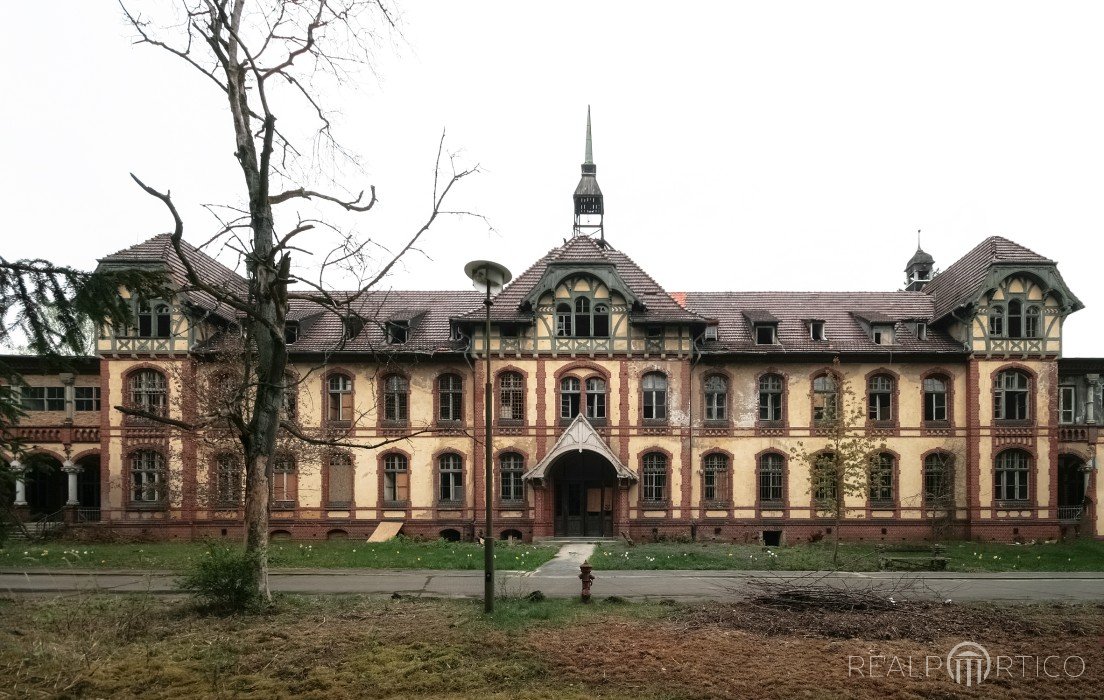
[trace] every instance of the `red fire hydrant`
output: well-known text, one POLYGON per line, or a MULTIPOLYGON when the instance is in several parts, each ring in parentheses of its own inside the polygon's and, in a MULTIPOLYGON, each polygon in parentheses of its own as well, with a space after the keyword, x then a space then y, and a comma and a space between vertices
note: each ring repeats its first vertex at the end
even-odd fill
POLYGON ((595 578, 592 574, 592 567, 586 559, 580 567, 581 572, 579 578, 582 583, 581 601, 584 603, 589 603, 591 599, 591 586, 595 578))

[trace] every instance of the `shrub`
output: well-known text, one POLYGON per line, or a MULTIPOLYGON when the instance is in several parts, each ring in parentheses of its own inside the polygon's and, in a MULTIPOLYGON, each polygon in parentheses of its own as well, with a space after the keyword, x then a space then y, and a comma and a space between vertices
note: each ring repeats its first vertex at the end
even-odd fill
POLYGON ((261 600, 259 592, 259 568, 256 557, 241 550, 216 544, 208 544, 206 555, 202 558, 177 581, 177 588, 191 593, 201 607, 220 613, 243 612, 255 608, 261 600))

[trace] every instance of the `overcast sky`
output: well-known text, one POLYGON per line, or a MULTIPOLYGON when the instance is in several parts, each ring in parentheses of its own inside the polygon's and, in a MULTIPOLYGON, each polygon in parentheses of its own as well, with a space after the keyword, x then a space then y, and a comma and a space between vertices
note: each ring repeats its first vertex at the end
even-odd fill
MULTIPOLYGON (((394 245, 427 215, 435 150, 442 128, 463 162, 484 169, 456 192, 452 205, 488 216, 494 231, 473 221, 443 221, 423 241, 425 256, 412 257, 387 283, 396 289, 468 288, 462 265, 473 257, 491 256, 518 273, 571 233, 573 193, 582 159, 586 107, 592 104, 598 180, 606 196, 607 240, 642 264, 667 290, 886 290, 899 288, 919 230, 938 267, 945 267, 988 235, 1001 234, 1057 261, 1068 284, 1087 306, 1067 323, 1065 356, 1104 356, 1104 290, 1101 281, 1104 176, 1103 3, 925 2, 573 3, 419 1, 402 4, 402 36, 380 47, 376 70, 353 90, 331 95, 343 139, 364 158, 365 172, 347 183, 352 190, 376 184, 381 204, 360 223, 361 234, 394 245)), ((225 105, 200 77, 153 48, 131 45, 132 35, 113 1, 55 0, 6 6, 0 48, 6 70, 0 143, 5 258, 42 257, 90 268, 97 258, 169 228, 166 213, 128 180, 132 170, 158 188, 171 188, 185 215, 189 240, 203 241, 213 230, 199 203, 240 199, 241 187, 225 105)))

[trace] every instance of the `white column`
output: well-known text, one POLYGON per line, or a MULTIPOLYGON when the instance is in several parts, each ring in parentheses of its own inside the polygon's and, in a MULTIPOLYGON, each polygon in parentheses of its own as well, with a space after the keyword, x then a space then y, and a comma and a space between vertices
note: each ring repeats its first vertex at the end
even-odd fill
POLYGON ((1088 382, 1088 401, 1086 407, 1085 420, 1086 424, 1096 424, 1095 408, 1096 394, 1099 381, 1099 375, 1095 374, 1087 374, 1086 378, 1088 382))
POLYGON ((66 504, 68 506, 75 506, 79 505, 77 482, 78 474, 83 471, 83 467, 75 464, 70 460, 66 459, 61 468, 67 475, 68 479, 68 498, 66 504))
POLYGON ((15 495, 14 506, 27 506, 26 495, 25 482, 24 478, 25 466, 17 460, 13 460, 9 466, 10 470, 15 474, 15 495))

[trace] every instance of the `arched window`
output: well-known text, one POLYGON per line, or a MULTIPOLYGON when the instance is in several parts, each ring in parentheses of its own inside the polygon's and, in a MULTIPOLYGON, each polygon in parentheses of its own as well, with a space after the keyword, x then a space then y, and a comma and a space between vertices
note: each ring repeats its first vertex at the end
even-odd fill
POLYGON ((597 377, 591 377, 586 380, 586 417, 590 420, 596 420, 600 421, 606 419, 606 384, 603 378, 597 377))
POLYGON ((581 296, 575 299, 575 335, 581 337, 589 337, 591 334, 591 303, 589 298, 581 296))
POLYGON ((505 452, 500 457, 500 500, 505 503, 515 503, 524 501, 524 486, 522 478, 523 472, 523 456, 513 452, 505 452))
POLYGON ((998 374, 994 386, 994 416, 996 420, 1022 421, 1029 420, 1030 416, 1029 404, 1030 378, 1024 373, 1014 370, 1008 370, 998 374))
POLYGON ((935 451, 924 458, 923 469, 924 491, 924 503, 927 508, 949 508, 953 503, 953 477, 951 469, 951 454, 935 451))
POLYGON ((241 502, 243 485, 241 460, 235 454, 221 454, 216 457, 216 504, 220 506, 238 506, 241 502))
POLYGON ((728 484, 728 459, 726 455, 718 453, 713 453, 705 456, 702 475, 703 501, 714 503, 728 503, 730 490, 728 484))
POLYGON ((653 372, 644 375, 642 382, 643 400, 643 419, 648 420, 667 420, 667 376, 658 372, 653 372))
POLYGON ((447 422, 458 422, 462 420, 463 410, 462 378, 458 375, 450 373, 441 375, 438 379, 439 420, 447 422))
POLYGON ((838 405, 838 385, 834 376, 830 374, 822 374, 813 380, 813 421, 818 422, 824 422, 836 420, 838 405))
POLYGON ((996 458, 995 467, 994 498, 999 501, 1027 501, 1029 497, 1029 477, 1032 459, 1028 452, 1016 449, 1011 449, 1000 453, 996 458))
POLYGON ((333 508, 348 508, 352 506, 354 495, 354 483, 355 469, 351 455, 339 452, 328 454, 326 461, 326 507, 333 508))
POLYGON ((516 372, 503 372, 499 378, 500 389, 499 406, 499 419, 505 421, 520 422, 524 420, 524 384, 522 375, 516 372))
POLYGON ((568 420, 572 419, 580 413, 581 401, 581 387, 579 378, 569 376, 561 379, 560 386, 560 415, 561 419, 568 420))
POLYGON ((165 468, 164 457, 158 452, 150 450, 140 450, 130 454, 131 501, 135 503, 144 504, 163 502, 164 497, 164 488, 165 468))
POLYGON ((988 312, 989 324, 989 335, 995 337, 999 337, 1004 335, 1004 306, 996 305, 990 307, 988 312))
POLYGON ((893 420, 892 401, 892 394, 894 387, 894 382, 892 377, 885 375, 876 375, 868 381, 868 419, 872 421, 887 422, 893 420))
POLYGON ((327 420, 334 422, 351 422, 353 417, 353 386, 351 378, 343 374, 334 374, 327 379, 327 420))
POLYGON ((869 499, 872 506, 891 506, 894 502, 894 472, 895 460, 892 454, 882 453, 871 458, 869 468, 868 478, 869 486, 869 499))
POLYGON ((817 455, 812 466, 810 474, 812 485, 813 497, 820 508, 835 509, 837 504, 839 475, 835 455, 830 452, 824 452, 817 455))
POLYGON ((924 422, 944 422, 948 420, 948 380, 942 376, 935 376, 923 379, 924 403, 924 422))
POLYGON ((727 417, 727 380, 722 375, 710 375, 705 380, 704 384, 705 406, 705 420, 710 421, 724 421, 727 417))
POLYGON ((286 452, 277 452, 273 461, 272 478, 270 483, 271 503, 274 508, 294 508, 297 498, 297 467, 294 457, 286 452))
POLYGON ((391 504, 405 504, 409 499, 409 478, 408 461, 405 455, 392 453, 384 456, 383 495, 384 502, 391 504))
POLYGON ((572 312, 571 305, 565 302, 560 302, 556 308, 556 335, 564 337, 573 335, 572 312))
POLYGON ((1008 302, 1007 323, 1008 338, 1019 338, 1023 337, 1023 306, 1021 301, 1014 299, 1008 302))
POLYGON ((137 370, 130 376, 129 387, 131 403, 134 408, 159 416, 166 416, 167 396, 167 386, 165 377, 161 372, 150 369, 137 370))
POLYGON ((760 456, 759 463, 759 493, 760 507, 781 506, 784 499, 784 459, 782 455, 775 453, 767 453, 760 456))
POLYGON ((766 374, 759 378, 759 420, 765 422, 781 422, 783 418, 783 377, 776 374, 766 374))
POLYGON ((408 393, 409 387, 407 379, 400 375, 388 375, 384 381, 384 421, 403 422, 408 421, 408 393))
POLYGON ((463 499, 463 473, 461 456, 453 453, 446 453, 439 458, 439 469, 440 473, 439 484, 439 501, 446 503, 460 503, 463 499))
POLYGON ((643 471, 642 492, 644 503, 663 504, 667 501, 667 460, 664 454, 656 452, 644 454, 642 473, 643 471))
POLYGON ((593 322, 593 333, 594 337, 608 337, 610 334, 610 316, 608 304, 599 302, 594 305, 593 322))
POLYGON ((1040 307, 1032 305, 1026 309, 1024 335, 1027 338, 1035 338, 1040 337, 1040 307))

